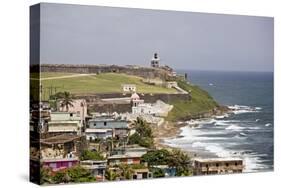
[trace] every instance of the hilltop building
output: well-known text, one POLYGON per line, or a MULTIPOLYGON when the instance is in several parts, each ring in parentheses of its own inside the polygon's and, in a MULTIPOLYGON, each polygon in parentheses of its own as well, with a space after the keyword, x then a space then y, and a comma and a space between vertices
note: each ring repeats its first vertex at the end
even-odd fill
POLYGON ((151 67, 155 68, 159 68, 160 66, 160 58, 159 58, 157 53, 154 53, 154 55, 151 61, 151 67))
POLYGON ((136 92, 136 85, 132 84, 122 84, 122 91, 125 92, 131 93, 132 92, 136 92))

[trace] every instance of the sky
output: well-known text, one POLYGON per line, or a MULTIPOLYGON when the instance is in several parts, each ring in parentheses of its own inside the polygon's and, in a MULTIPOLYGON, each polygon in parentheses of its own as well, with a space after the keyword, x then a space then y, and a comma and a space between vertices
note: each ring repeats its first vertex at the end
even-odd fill
POLYGON ((157 52, 161 60, 160 65, 169 65, 175 69, 196 70, 241 71, 265 71, 273 72, 274 52, 274 19, 269 17, 244 16, 170 11, 118 8, 91 6, 86 6, 42 3, 41 8, 40 53, 40 62, 50 64, 101 64, 136 65, 149 66, 153 53, 157 52))

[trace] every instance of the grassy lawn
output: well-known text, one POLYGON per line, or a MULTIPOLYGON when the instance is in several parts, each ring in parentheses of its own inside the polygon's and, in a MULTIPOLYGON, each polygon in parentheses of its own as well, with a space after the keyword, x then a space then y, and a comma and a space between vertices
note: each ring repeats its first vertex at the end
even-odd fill
MULTIPOLYGON (((142 82, 140 77, 123 74, 113 73, 103 73, 105 74, 93 75, 89 75, 77 77, 45 80, 41 81, 43 87, 47 90, 52 87, 56 87, 56 92, 63 91, 68 91, 72 93, 101 93, 118 92, 122 92, 121 87, 122 84, 135 84, 137 87, 137 92, 142 93, 175 93, 177 90, 162 87, 160 86, 149 85, 142 82)), ((74 74, 64 73, 45 73, 45 72, 41 74, 41 78, 54 77, 69 75, 74 74)), ((49 97, 49 91, 45 91, 45 98, 49 97)))

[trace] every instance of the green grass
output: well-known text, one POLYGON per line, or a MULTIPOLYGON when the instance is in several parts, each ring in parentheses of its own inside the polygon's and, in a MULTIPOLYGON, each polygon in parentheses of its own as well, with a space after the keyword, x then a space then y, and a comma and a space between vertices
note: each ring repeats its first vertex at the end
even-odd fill
POLYGON ((191 91, 191 97, 192 97, 190 101, 176 100, 171 103, 174 107, 170 113, 168 115, 167 120, 174 121, 180 120, 184 120, 190 118, 196 118, 199 116, 198 115, 212 111, 214 108, 218 106, 218 103, 204 90, 197 86, 188 84, 183 81, 178 80, 178 85, 183 89, 187 91, 191 91))
MULTIPOLYGON (((137 88, 137 93, 175 93, 176 90, 163 87, 159 86, 151 85, 146 84, 141 81, 142 77, 133 76, 124 74, 112 73, 102 73, 104 74, 93 75, 89 75, 77 77, 45 80, 41 80, 42 85, 46 92, 45 93, 43 98, 48 98, 50 92, 48 88, 56 88, 56 92, 62 91, 66 91, 70 92, 74 94, 83 93, 103 93, 118 92, 122 92, 121 87, 122 84, 135 84, 137 88)), ((51 72, 45 73, 45 72, 41 74, 41 78, 53 77, 69 75, 64 73, 57 73, 51 72)))

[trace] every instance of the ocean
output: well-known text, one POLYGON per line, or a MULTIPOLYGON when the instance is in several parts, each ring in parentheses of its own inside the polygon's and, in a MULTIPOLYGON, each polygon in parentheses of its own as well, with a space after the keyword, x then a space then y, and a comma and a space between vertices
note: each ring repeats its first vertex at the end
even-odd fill
POLYGON ((233 109, 235 112, 224 116, 219 116, 212 118, 192 121, 199 126, 192 128, 186 126, 182 128, 181 135, 177 138, 165 140, 166 144, 189 151, 208 154, 204 156, 221 157, 237 157, 243 159, 245 166, 244 172, 248 172, 269 171, 273 170, 273 150, 274 145, 273 140, 274 132, 273 109, 274 111, 273 90, 273 73, 263 72, 227 72, 205 71, 177 71, 180 72, 187 72, 189 81, 194 84, 198 85, 210 93, 211 96, 219 103, 233 109))

